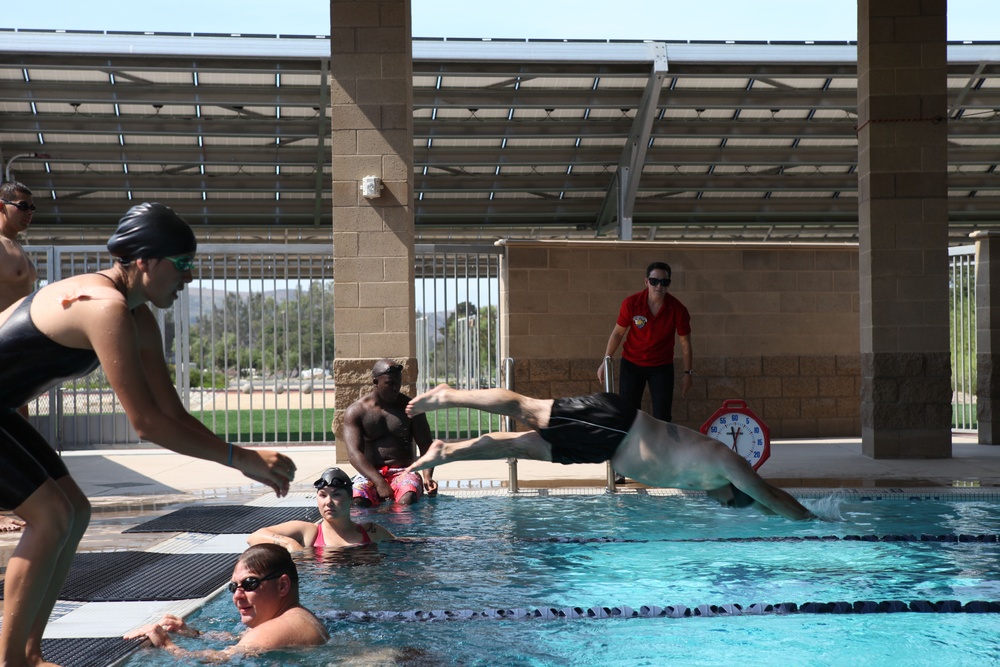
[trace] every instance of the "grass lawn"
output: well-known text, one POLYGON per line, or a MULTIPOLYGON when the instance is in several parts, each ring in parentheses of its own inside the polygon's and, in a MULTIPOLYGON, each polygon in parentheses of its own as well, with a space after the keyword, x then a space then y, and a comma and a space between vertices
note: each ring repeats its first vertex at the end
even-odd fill
MULTIPOLYGON (((334 416, 334 409, 309 409, 285 411, 249 410, 192 411, 192 414, 216 434, 229 441, 246 443, 263 442, 327 442, 335 440, 331 427, 334 416)), ((487 432, 502 430, 500 417, 467 409, 450 409, 427 414, 428 420, 434 438, 448 439, 471 438, 487 432)))

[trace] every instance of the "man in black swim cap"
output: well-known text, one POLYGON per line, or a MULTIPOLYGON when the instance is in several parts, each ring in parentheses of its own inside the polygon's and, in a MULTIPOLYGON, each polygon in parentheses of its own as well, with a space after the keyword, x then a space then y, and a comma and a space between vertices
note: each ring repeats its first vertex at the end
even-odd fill
POLYGON ((107 243, 108 250, 116 259, 126 264, 133 260, 143 258, 162 258, 193 255, 197 249, 197 242, 194 234, 188 223, 167 206, 157 203, 143 203, 132 207, 120 220, 116 230, 107 243))

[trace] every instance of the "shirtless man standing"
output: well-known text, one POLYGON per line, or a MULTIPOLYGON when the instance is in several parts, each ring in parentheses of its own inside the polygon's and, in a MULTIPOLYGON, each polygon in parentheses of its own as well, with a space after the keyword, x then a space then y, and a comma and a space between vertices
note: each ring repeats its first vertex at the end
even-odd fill
POLYGON ((816 518, 790 494, 763 480, 743 458, 719 441, 687 428, 659 420, 633 407, 617 395, 605 393, 573 398, 535 399, 502 389, 456 390, 446 385, 439 386, 409 401, 406 412, 412 416, 435 410, 456 407, 466 407, 511 417, 530 427, 533 431, 491 433, 475 439, 448 443, 438 440, 408 470, 415 471, 457 460, 482 460, 512 457, 564 463, 598 463, 609 460, 616 471, 647 485, 706 491, 708 496, 729 507, 753 506, 762 512, 796 520, 816 518))
MULTIPOLYGON (((14 303, 34 290, 37 276, 35 267, 17 240, 17 236, 29 228, 35 208, 31 190, 19 182, 10 181, 0 184, 0 311, 4 310, 14 303)), ((23 521, 10 515, 2 515, 0 519, 0 532, 14 532, 20 530, 25 525, 23 521)), ((18 410, 24 417, 28 416, 27 407, 23 406, 18 410)))
POLYGON ((433 439, 426 417, 421 414, 407 415, 406 408, 410 398, 400 393, 403 366, 389 359, 380 359, 372 368, 373 391, 352 404, 345 413, 344 438, 350 462, 359 474, 354 481, 353 497, 355 506, 368 507, 378 505, 390 498, 403 505, 413 504, 426 491, 429 497, 437 493, 437 484, 432 478, 432 469, 424 469, 422 477, 405 469, 415 461, 414 443, 422 454, 426 453, 433 439))

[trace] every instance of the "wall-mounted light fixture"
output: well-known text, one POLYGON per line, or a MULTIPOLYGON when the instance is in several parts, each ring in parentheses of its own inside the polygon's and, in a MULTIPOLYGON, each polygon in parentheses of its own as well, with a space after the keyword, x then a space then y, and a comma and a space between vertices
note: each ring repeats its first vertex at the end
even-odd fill
POLYGON ((363 177, 360 188, 363 197, 370 199, 380 197, 383 185, 379 177, 373 175, 363 177))

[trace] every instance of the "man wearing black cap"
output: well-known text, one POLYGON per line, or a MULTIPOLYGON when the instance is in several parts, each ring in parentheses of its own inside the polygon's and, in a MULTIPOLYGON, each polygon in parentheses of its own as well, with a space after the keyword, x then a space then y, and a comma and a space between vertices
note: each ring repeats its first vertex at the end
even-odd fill
POLYGON ((437 484, 432 478, 432 469, 424 469, 422 481, 420 475, 405 470, 416 458, 415 444, 421 454, 425 453, 433 440, 425 415, 408 416, 405 409, 411 398, 400 393, 403 366, 390 359, 380 359, 372 368, 373 391, 352 404, 345 413, 344 439, 350 462, 359 474, 355 479, 353 495, 355 505, 365 507, 377 506, 387 499, 406 505, 414 503, 426 492, 430 497, 437 493, 437 484))

